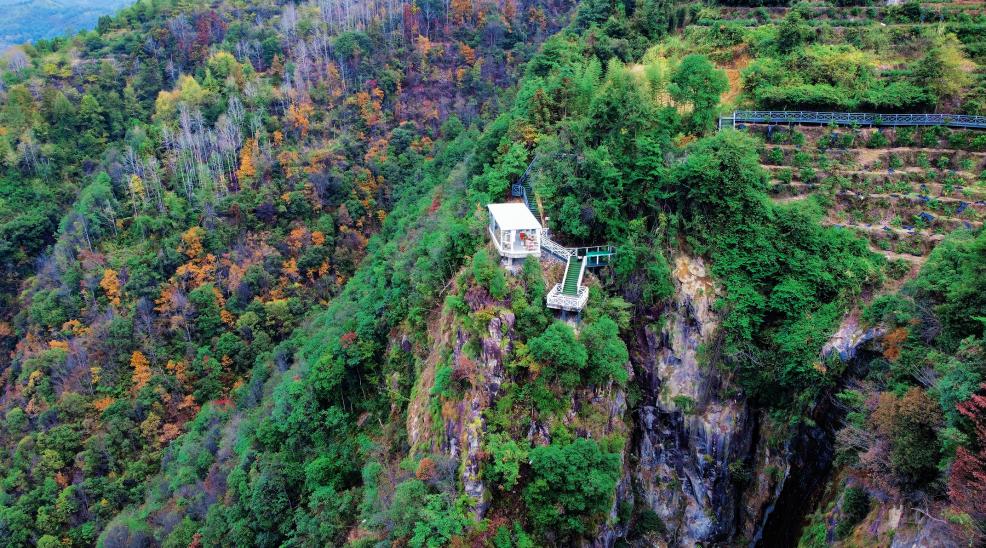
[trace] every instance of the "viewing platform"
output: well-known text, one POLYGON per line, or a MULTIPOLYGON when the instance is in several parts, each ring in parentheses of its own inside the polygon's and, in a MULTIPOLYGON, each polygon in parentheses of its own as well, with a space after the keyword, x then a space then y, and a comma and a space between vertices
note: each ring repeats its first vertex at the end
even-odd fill
POLYGON ((568 248, 552 240, 524 202, 488 204, 490 218, 488 228, 489 235, 500 256, 512 263, 514 259, 525 258, 529 256, 541 257, 544 249, 546 256, 562 261, 566 265, 562 281, 552 287, 546 297, 546 307, 569 312, 580 312, 587 304, 589 294, 588 287, 582 284, 587 268, 606 267, 616 250, 611 246, 599 246, 575 248, 568 248))
POLYGON ((578 312, 584 308, 588 300, 588 288, 581 283, 584 276, 586 267, 588 261, 584 258, 579 258, 573 254, 568 257, 564 276, 562 282, 554 285, 546 297, 546 307, 555 309, 578 312))

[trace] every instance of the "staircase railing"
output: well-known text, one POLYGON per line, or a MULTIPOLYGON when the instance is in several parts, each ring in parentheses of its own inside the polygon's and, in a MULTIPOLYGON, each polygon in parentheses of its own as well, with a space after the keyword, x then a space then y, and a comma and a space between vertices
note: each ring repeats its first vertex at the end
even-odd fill
POLYGON ((561 245, 553 240, 546 234, 542 234, 541 243, 542 248, 554 255, 561 260, 567 262, 569 258, 575 255, 574 250, 561 245))
POLYGON ((571 157, 578 158, 577 154, 556 152, 547 154, 536 153, 521 176, 511 186, 511 192, 512 196, 522 198, 526 206, 531 210, 535 217, 539 217, 537 204, 533 200, 535 199, 533 187, 530 182, 530 174, 532 170, 538 162, 546 157, 571 157))
POLYGON ((590 268, 600 267, 609 265, 609 258, 616 254, 616 248, 611 245, 591 246, 571 248, 562 245, 550 238, 548 231, 546 229, 541 238, 541 247, 549 252, 560 260, 567 261, 568 256, 582 257, 586 258, 586 266, 590 268))
POLYGON ((577 287, 582 287, 582 283, 588 260, 580 260, 581 263, 577 280, 577 287))

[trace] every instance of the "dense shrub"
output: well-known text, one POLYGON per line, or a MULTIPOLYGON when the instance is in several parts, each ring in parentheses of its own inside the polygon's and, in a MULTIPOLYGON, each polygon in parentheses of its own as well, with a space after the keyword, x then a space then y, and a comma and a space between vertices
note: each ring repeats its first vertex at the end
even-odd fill
POLYGON ((555 321, 540 335, 530 340, 528 347, 533 358, 545 366, 541 373, 551 378, 558 378, 564 386, 573 387, 579 384, 581 371, 586 365, 588 358, 585 346, 577 339, 572 328, 563 322, 555 321))
POLYGON ((532 478, 524 493, 530 519, 536 531, 541 534, 560 541, 587 532, 603 520, 611 505, 613 493, 620 469, 620 455, 604 451, 595 440, 580 439, 568 445, 553 444, 536 448, 531 451, 530 459, 532 478))
POLYGON ((843 494, 842 507, 842 512, 843 516, 836 528, 836 533, 838 538, 845 538, 850 534, 855 525, 862 521, 870 511, 870 497, 864 489, 857 487, 848 487, 843 494))

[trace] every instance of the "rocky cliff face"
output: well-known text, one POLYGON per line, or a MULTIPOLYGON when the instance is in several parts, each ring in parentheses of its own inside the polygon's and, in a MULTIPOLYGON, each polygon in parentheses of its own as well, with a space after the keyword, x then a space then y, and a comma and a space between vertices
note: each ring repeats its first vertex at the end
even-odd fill
MULTIPOLYGON (((718 292, 700 258, 677 256, 674 267, 675 298, 671 307, 665 311, 660 324, 639 325, 636 340, 631 342, 636 381, 644 399, 632 415, 633 432, 626 450, 628 463, 617 491, 617 503, 643 504, 658 515, 665 525, 664 541, 673 546, 693 546, 699 544, 768 545, 775 540, 788 544, 796 542, 803 515, 811 510, 811 497, 826 481, 833 451, 831 438, 836 421, 826 421, 827 406, 816 409, 818 424, 802 428, 792 436, 779 436, 760 412, 752 410, 726 375, 703 360, 703 351, 714 344, 719 317, 711 308, 718 292), (770 532, 771 542, 765 540, 764 531, 770 532)), ((852 315, 833 337, 825 352, 836 352, 844 361, 853 359, 859 347, 878 335, 861 329, 852 315)), ((627 531, 617 525, 604 529, 595 544, 606 547, 627 531)))
POLYGON ((482 480, 480 472, 482 443, 486 425, 483 412, 494 403, 504 377, 503 356, 511 343, 514 314, 502 309, 489 320, 485 335, 478 340, 479 359, 470 359, 463 350, 470 338, 469 334, 447 316, 443 316, 437 341, 427 362, 425 371, 420 376, 415 398, 409 408, 407 425, 412 451, 441 453, 458 464, 459 476, 464 493, 475 499, 474 513, 481 519, 488 508, 488 488, 482 480), (434 383, 434 369, 444 353, 448 353, 453 369, 453 375, 473 379, 462 398, 444 402, 439 417, 432 416, 429 407, 429 392, 434 383), (441 419, 441 425, 432 424, 436 417, 441 419))
MULTIPOLYGON (((741 398, 729 396, 729 382, 702 360, 702 349, 713 343, 718 320, 712 308, 717 291, 701 259, 680 256, 675 259, 674 280, 677 291, 673 304, 660 323, 640 326, 636 342, 632 342, 632 360, 643 399, 633 420, 634 433, 626 449, 630 457, 617 497, 629 502, 646 505, 660 517, 666 528, 665 538, 677 546, 728 540, 733 536, 738 500, 729 472, 730 464, 748 453, 751 442, 751 418, 741 398)), ((607 545, 619 531, 605 531, 597 543, 607 545)))
MULTIPOLYGON (((474 515, 481 520, 490 508, 490 486, 483 480, 482 467, 485 456, 483 449, 487 428, 485 412, 495 405, 505 378, 505 359, 512 352, 516 337, 514 330, 515 316, 503 303, 493 301, 486 292, 470 288, 466 299, 473 313, 484 311, 492 314, 481 333, 468 330, 449 312, 437 318, 431 333, 432 347, 423 371, 419 374, 413 397, 408 407, 407 430, 412 454, 441 454, 456 464, 462 492, 472 498, 474 515), (439 414, 432 412, 433 399, 430 393, 435 383, 436 370, 446 359, 452 367, 453 378, 468 383, 461 396, 443 400, 439 414)), ((625 391, 614 384, 577 390, 572 393, 567 413, 559 419, 550 420, 534 416, 526 436, 534 446, 550 444, 552 429, 560 423, 576 436, 599 439, 611 435, 626 435, 628 430, 624 417, 627 407, 625 391)))

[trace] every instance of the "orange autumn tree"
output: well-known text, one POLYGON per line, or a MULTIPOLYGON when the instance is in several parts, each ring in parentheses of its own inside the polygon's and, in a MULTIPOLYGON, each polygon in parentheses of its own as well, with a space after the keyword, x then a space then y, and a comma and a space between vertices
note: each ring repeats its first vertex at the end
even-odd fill
POLYGON ((315 110, 310 102, 303 102, 299 104, 292 103, 289 107, 286 116, 286 120, 293 129, 297 130, 300 138, 304 139, 307 135, 310 125, 310 119, 315 110))
POLYGON ((455 24, 460 25, 466 22, 467 20, 472 18, 473 12, 473 4, 471 0, 451 0, 451 19, 455 24))
POLYGON ((253 160, 253 150, 255 146, 255 140, 251 139, 245 143, 240 152, 240 166, 236 173, 237 179, 240 181, 247 181, 252 179, 256 174, 256 169, 253 160))
POLYGON ((883 353, 884 357, 891 361, 896 361, 900 356, 902 344, 905 342, 908 336, 909 332, 906 328, 901 327, 894 330, 887 334, 884 338, 884 348, 883 353))
POLYGON ((285 241, 293 254, 299 253, 310 241, 310 234, 306 227, 300 225, 293 228, 289 233, 285 239, 285 241))
POLYGON ((434 46, 432 42, 427 36, 420 35, 416 38, 415 45, 415 50, 418 54, 420 58, 420 70, 423 74, 428 72, 428 66, 429 56, 434 46))
POLYGON ((201 227, 196 226, 190 228, 182 234, 181 243, 178 247, 178 251, 186 255, 190 260, 176 269, 175 274, 178 279, 187 282, 191 288, 197 287, 213 279, 217 264, 216 257, 210 253, 206 253, 202 240, 205 233, 201 227))
POLYGON ((133 370, 132 376, 133 388, 135 392, 143 388, 149 381, 152 375, 149 362, 142 352, 138 351, 134 351, 131 357, 130 364, 133 370))
POLYGON ((120 281, 117 272, 111 269, 106 269, 100 282, 100 286, 104 291, 109 300, 112 305, 117 306, 121 305, 121 298, 120 281))
POLYGON ((368 127, 372 127, 381 121, 382 101, 384 94, 379 88, 375 88, 370 92, 362 91, 357 93, 354 100, 360 111, 361 116, 368 127))
POLYGON ((195 259, 203 253, 204 249, 202 241, 202 236, 204 232, 202 228, 194 225, 183 233, 181 238, 182 242, 177 249, 191 259, 195 259))
POLYGON ((473 65, 476 61, 476 54, 475 49, 471 47, 467 44, 463 42, 460 42, 459 47, 465 61, 468 65, 473 65))
POLYGON ((503 8, 503 15, 508 25, 512 23, 511 22, 516 16, 517 12, 517 8, 516 3, 512 0, 505 0, 503 8))
POLYGON ((290 179, 298 173, 300 164, 300 155, 295 151, 290 150, 281 152, 277 156, 277 160, 280 165, 285 177, 290 179))

